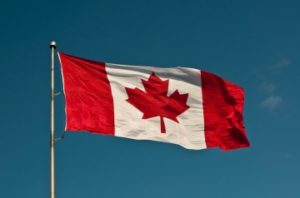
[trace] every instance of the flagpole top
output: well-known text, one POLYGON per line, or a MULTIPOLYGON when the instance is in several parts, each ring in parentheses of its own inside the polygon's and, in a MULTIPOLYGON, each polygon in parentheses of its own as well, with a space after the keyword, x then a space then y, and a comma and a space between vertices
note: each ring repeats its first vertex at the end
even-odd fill
POLYGON ((51 41, 50 46, 50 48, 54 48, 55 50, 56 46, 56 42, 55 41, 51 41))

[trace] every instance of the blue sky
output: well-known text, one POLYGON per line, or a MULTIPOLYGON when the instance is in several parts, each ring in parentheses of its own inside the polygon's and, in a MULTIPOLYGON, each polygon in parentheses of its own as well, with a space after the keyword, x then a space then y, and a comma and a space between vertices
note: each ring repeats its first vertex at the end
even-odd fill
MULTIPOLYGON (((26 197, 37 198, 49 196, 49 161, 50 59, 49 42, 55 40, 60 51, 91 59, 124 64, 167 66, 185 66, 198 68, 213 72, 243 87, 246 93, 245 120, 248 136, 252 144, 251 148, 226 152, 216 149, 197 151, 186 150, 175 145, 146 141, 137 141, 83 133, 67 133, 64 140, 57 142, 57 198, 136 197, 166 197, 179 198, 186 197, 231 198, 300 197, 300 129, 299 125, 300 77, 300 24, 300 1, 181 1, 177 0, 161 1, 90 1, 32 1, 7 1, 1 3, 0 12, 1 37, 0 82, 1 93, 0 184, 1 197, 10 198, 26 197)), ((64 99, 62 95, 56 97, 56 129, 57 137, 64 132, 64 99)), ((58 61, 56 61, 56 78, 57 92, 62 90, 58 61)))

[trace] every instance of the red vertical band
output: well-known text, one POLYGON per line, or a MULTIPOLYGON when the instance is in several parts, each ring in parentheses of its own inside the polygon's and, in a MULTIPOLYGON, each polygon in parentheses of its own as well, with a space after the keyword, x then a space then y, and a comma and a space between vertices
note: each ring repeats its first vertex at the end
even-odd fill
POLYGON ((204 115, 205 135, 206 143, 208 148, 213 147, 218 147, 224 150, 228 150, 240 148, 249 146, 249 142, 247 139, 243 121, 244 93, 242 88, 215 75, 201 70, 202 91, 204 115))
POLYGON ((76 57, 61 53, 59 53, 62 69, 63 80, 66 106, 66 130, 74 131, 85 130, 96 133, 114 135, 114 114, 113 101, 111 89, 105 68, 105 63, 92 61, 76 57))

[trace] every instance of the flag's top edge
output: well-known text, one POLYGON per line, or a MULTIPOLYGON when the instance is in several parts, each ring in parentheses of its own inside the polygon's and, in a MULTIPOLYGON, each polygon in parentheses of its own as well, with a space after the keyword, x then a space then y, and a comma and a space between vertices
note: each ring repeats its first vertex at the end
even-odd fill
MULTIPOLYGON (((188 70, 196 72, 200 72, 204 71, 205 72, 210 73, 223 79, 223 78, 218 75, 214 74, 210 72, 208 72, 204 70, 191 67, 179 66, 168 67, 164 67, 160 66, 161 67, 156 66, 144 65, 131 65, 121 64, 111 63, 103 61, 98 61, 84 58, 68 54, 67 54, 63 52, 57 51, 57 52, 59 56, 66 56, 68 57, 82 60, 87 61, 98 64, 104 64, 108 66, 115 67, 120 67, 135 68, 140 67, 150 69, 150 68, 155 70, 155 68, 160 69, 166 70, 169 69, 173 69, 188 70)), ((243 88, 239 86, 242 90, 243 88)), ((236 85, 235 83, 232 84, 236 85)))
POLYGON ((153 69, 158 68, 168 69, 175 68, 182 68, 194 70, 198 71, 202 71, 201 70, 196 68, 183 66, 170 66, 166 67, 162 66, 144 65, 134 65, 130 64, 130 65, 125 64, 121 64, 113 63, 102 61, 88 59, 72 55, 64 53, 65 52, 58 52, 59 56, 61 55, 70 57, 84 60, 99 63, 105 63, 106 65, 122 67, 140 67, 155 68, 153 69))
POLYGON ((109 62, 105 63, 108 66, 115 67, 119 67, 136 68, 138 67, 153 69, 153 70, 158 69, 166 69, 166 70, 178 68, 176 69, 184 69, 193 70, 197 72, 199 72, 202 70, 195 68, 188 67, 182 66, 178 66, 168 67, 158 66, 142 65, 128 65, 124 64, 108 63, 109 62))

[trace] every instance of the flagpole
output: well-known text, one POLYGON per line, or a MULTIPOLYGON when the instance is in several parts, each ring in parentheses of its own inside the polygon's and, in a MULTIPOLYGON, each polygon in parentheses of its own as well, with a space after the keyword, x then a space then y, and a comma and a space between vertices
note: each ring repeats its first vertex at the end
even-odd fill
POLYGON ((55 198, 55 134, 54 129, 55 131, 54 114, 54 100, 55 96, 54 83, 55 79, 54 78, 54 55, 56 47, 56 43, 57 42, 53 41, 50 43, 51 55, 51 109, 50 128, 50 198, 55 198))

